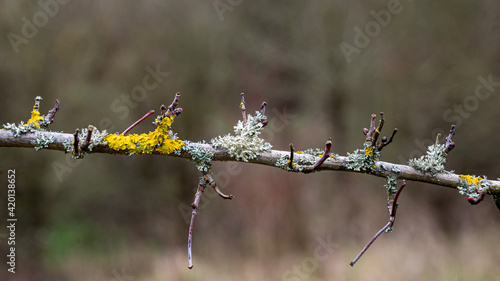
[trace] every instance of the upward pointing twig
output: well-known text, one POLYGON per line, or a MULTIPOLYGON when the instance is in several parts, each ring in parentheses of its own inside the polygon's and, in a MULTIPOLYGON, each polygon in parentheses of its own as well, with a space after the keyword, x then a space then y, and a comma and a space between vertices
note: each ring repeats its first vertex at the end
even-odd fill
POLYGON ((132 129, 147 118, 149 116, 155 113, 155 111, 154 110, 150 110, 149 112, 145 114, 145 115, 135 122, 125 130, 122 133, 122 135, 124 135, 126 134, 132 129))
MULTIPOLYGON (((245 104, 244 93, 241 93, 241 99, 240 106, 242 114, 243 121, 245 124, 247 120, 246 113, 246 109, 245 104)), ((264 107, 265 109, 265 106, 264 107)))

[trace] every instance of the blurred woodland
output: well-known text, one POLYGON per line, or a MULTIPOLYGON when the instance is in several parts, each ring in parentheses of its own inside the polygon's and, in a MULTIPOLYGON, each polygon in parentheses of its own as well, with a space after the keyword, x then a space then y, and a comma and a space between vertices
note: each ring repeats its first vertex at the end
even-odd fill
MULTIPOLYGON (((270 123, 262 135, 276 149, 287 150, 291 141, 297 150, 324 146, 325 140, 332 136, 333 152, 343 155, 363 146, 362 128, 369 126, 370 114, 384 111, 386 119, 385 135, 399 127, 394 142, 383 150, 381 160, 398 163, 422 155, 438 134, 447 132, 453 122, 457 125, 454 150, 448 156, 447 169, 462 173, 500 177, 499 117, 500 89, 500 3, 496 1, 285 1, 92 1, 25 1, 3 0, 0 5, 0 93, 0 124, 29 120, 35 96, 42 95, 41 112, 46 113, 58 98, 61 107, 49 129, 71 133, 90 124, 112 132, 122 131, 148 111, 170 103, 176 92, 183 93, 179 104, 184 110, 171 127, 182 140, 201 141, 228 133, 241 117, 239 106, 241 91, 245 93, 247 113, 253 113, 265 99, 270 123), (144 92, 135 91, 152 71, 160 72, 153 87, 144 92), (356 48, 347 58, 340 45, 344 42, 356 48), (368 44, 356 30, 367 31, 368 44), (400 11, 381 19, 390 8, 400 11), (24 26, 37 23, 36 31, 24 26), (481 79, 496 81, 485 86, 481 79), (479 97, 476 88, 484 86, 479 97)), ((0 148, 0 177, 6 187, 7 169, 16 168, 17 254, 17 274, 10 274, 4 269, 7 250, 6 210, 7 192, 0 192, 0 224, 1 280, 318 280, 496 280, 500 275, 499 212, 490 197, 473 207, 455 189, 410 182, 401 196, 394 232, 382 235, 353 269, 348 264, 388 219, 384 178, 341 172, 322 172, 308 175, 288 173, 277 168, 241 163, 214 163, 213 172, 222 190, 237 197, 229 202, 209 193, 203 197, 195 226, 193 249, 195 268, 187 269, 187 238, 190 207, 200 174, 187 160, 160 156, 118 156, 95 154, 76 161, 62 152, 15 148, 0 148), (310 264, 319 239, 335 242, 335 249, 327 259, 310 264), (285 274, 297 267, 308 274, 285 274)), ((148 132, 155 127, 146 121, 131 132, 148 132)))

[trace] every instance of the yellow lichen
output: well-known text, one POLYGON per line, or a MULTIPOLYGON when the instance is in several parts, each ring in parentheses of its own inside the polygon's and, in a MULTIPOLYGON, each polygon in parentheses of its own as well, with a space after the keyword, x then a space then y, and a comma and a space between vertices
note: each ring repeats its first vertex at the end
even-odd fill
POLYGON ((460 178, 466 180, 468 184, 475 186, 477 186, 481 184, 480 181, 484 178, 478 177, 477 177, 469 175, 459 175, 460 178))
POLYGON ((42 116, 40 116, 40 114, 37 108, 34 107, 31 113, 31 118, 28 120, 27 125, 37 128, 41 128, 40 127, 39 121, 43 121, 44 120, 42 116))
POLYGON ((169 132, 170 125, 172 124, 174 116, 162 118, 162 121, 157 124, 157 128, 152 132, 140 134, 120 135, 113 134, 107 135, 104 139, 107 143, 109 147, 115 150, 123 150, 128 151, 132 154, 150 154, 155 151, 165 154, 169 154, 176 150, 180 149, 184 144, 181 140, 175 140, 170 137, 169 132))
POLYGON ((372 148, 368 146, 369 147, 366 147, 365 151, 365 155, 368 156, 374 156, 374 152, 372 148))

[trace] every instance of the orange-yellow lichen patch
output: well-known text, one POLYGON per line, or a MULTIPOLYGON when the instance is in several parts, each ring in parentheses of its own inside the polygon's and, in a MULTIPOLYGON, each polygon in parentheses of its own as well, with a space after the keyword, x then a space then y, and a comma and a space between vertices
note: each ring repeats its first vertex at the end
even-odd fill
POLYGON ((468 184, 475 186, 477 186, 481 184, 480 181, 484 178, 478 177, 477 177, 469 175, 459 175, 460 178, 466 180, 468 184))
POLYGON ((34 107, 31 113, 31 118, 28 120, 27 125, 37 128, 40 128, 40 126, 39 122, 44 120, 42 116, 40 116, 39 110, 34 107))
POLYGON ((365 155, 368 156, 372 156, 372 157, 374 156, 374 152, 372 148, 369 146, 367 147, 366 147, 365 151, 365 155))
POLYGON ((180 149, 185 144, 180 140, 175 140, 170 137, 169 132, 170 125, 172 124, 174 116, 162 118, 162 121, 157 124, 157 128, 152 132, 140 134, 119 135, 113 134, 107 135, 104 139, 107 143, 109 147, 115 150, 123 150, 128 151, 132 154, 150 154, 155 151, 165 154, 169 154, 176 150, 180 149))

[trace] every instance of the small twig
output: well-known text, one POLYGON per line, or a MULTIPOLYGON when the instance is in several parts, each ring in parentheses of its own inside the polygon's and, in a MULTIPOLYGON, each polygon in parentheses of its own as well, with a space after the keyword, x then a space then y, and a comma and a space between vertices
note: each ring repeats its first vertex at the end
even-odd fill
POLYGON ((48 114, 44 117, 44 120, 48 120, 49 124, 51 124, 53 123, 53 119, 56 113, 59 109, 59 104, 60 104, 59 100, 56 99, 54 107, 50 110, 49 110, 48 114))
POLYGON ((325 145, 325 151, 321 158, 313 165, 313 170, 315 170, 324 162, 330 157, 332 142, 330 137, 329 139, 325 145))
MULTIPOLYGON (((267 103, 264 101, 261 106, 260 114, 261 113, 264 117, 265 115, 265 114, 267 103)), ((268 123, 268 120, 264 120, 262 122, 264 128, 268 123)))
POLYGON ((380 112, 380 116, 381 118, 379 122, 379 124, 374 133, 373 138, 373 145, 375 145, 380 134, 382 130, 384 123, 385 123, 384 114, 383 112, 380 112))
POLYGON ((79 156, 79 140, 78 135, 80 131, 78 128, 75 131, 74 136, 73 134, 74 138, 74 143, 73 141, 74 148, 73 155, 77 156, 78 154, 79 156))
POLYGON ((80 147, 82 151, 87 151, 89 146, 91 142, 92 133, 94 128, 94 126, 93 125, 89 125, 88 128, 87 135, 85 140, 80 147))
POLYGON ((165 117, 166 116, 166 112, 167 108, 163 103, 160 108, 161 112, 161 117, 165 117))
POLYGON ((246 109, 245 104, 244 93, 241 93, 241 99, 240 106, 242 114, 243 121, 245 124, 247 120, 246 115, 246 109))
POLYGON ((154 110, 150 110, 149 112, 145 114, 145 115, 135 122, 124 131, 123 131, 122 135, 124 135, 126 134, 132 129, 140 123, 146 119, 146 118, 155 113, 155 111, 154 110))
POLYGON ((182 109, 178 110, 176 108, 178 104, 179 100, 179 98, 181 94, 178 92, 176 94, 172 103, 168 108, 166 115, 166 117, 169 117, 175 115, 179 115, 182 111, 182 109))
POLYGON ((260 111, 262 115, 265 115, 265 111, 266 109, 267 103, 264 101, 261 106, 261 111, 260 111))
POLYGON ((395 135, 398 131, 398 130, 396 127, 388 141, 387 139, 388 138, 384 136, 381 141, 381 142, 377 144, 377 150, 380 151, 386 146, 390 144, 392 142, 395 135))
POLYGON ((294 148, 293 143, 291 143, 289 144, 290 150, 290 155, 289 159, 288 166, 290 169, 293 169, 293 165, 294 153, 294 148))
POLYGON ((441 135, 441 133, 437 133, 435 142, 435 146, 436 148, 439 143, 439 139, 441 135))
POLYGON ((451 125, 450 132, 449 130, 449 135, 446 139, 446 143, 445 144, 446 146, 444 151, 446 154, 450 152, 455 146, 455 142, 452 141, 452 137, 454 136, 455 132, 455 125, 451 125))
POLYGON ((382 229, 378 231, 375 235, 366 245, 350 264, 351 268, 355 264, 368 249, 375 240, 385 231, 393 227, 395 220, 396 217, 397 201, 401 192, 406 185, 405 181, 403 181, 403 183, 394 196, 394 198, 389 200, 388 207, 388 208, 390 215, 389 221, 382 229))
POLYGON ((188 268, 191 269, 193 268, 192 255, 192 238, 194 227, 194 220, 197 213, 197 208, 198 208, 201 197, 205 189, 207 183, 207 179, 205 175, 200 178, 200 179, 194 201, 191 205, 193 207, 191 219, 189 228, 188 241, 188 268))
MULTIPOLYGON (((375 126, 376 114, 372 114, 371 117, 370 127, 366 132, 366 142, 370 142, 373 146, 374 142, 373 139, 375 132, 376 128, 375 126)), ((364 132, 366 131, 364 130, 363 130, 364 132)))
POLYGON ((228 200, 234 199, 234 196, 231 194, 227 195, 221 192, 218 187, 215 181, 209 173, 203 175, 207 178, 208 182, 213 188, 219 196, 220 196, 224 199, 230 199, 228 200))
POLYGON ((41 96, 36 96, 35 99, 35 104, 33 108, 35 109, 33 110, 38 110, 40 105, 40 100, 41 102, 42 98, 41 96))
POLYGON ((385 231, 390 227, 391 223, 392 222, 388 222, 384 227, 377 232, 373 238, 369 241, 358 255, 350 262, 350 266, 353 267, 354 265, 368 249, 375 240, 385 231))

